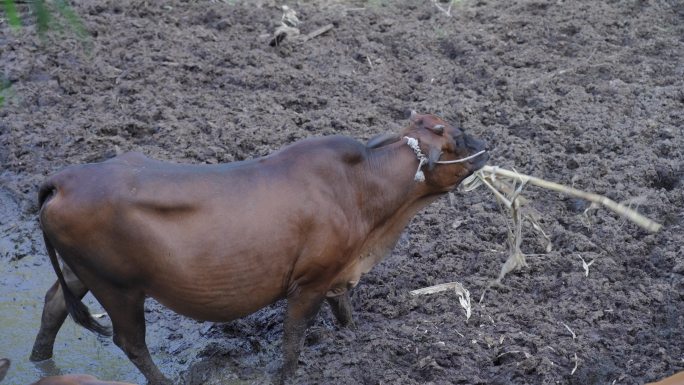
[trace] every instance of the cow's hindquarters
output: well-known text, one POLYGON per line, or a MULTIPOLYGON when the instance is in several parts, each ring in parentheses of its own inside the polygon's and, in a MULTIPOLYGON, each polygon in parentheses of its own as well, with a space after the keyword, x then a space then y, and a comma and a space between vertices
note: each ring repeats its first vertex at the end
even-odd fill
POLYGON ((44 360, 52 357, 55 338, 65 319, 67 314, 71 315, 76 322, 89 329, 101 334, 108 334, 108 330, 94 320, 81 300, 89 289, 83 284, 66 264, 60 269, 56 251, 44 226, 46 208, 57 193, 57 188, 50 179, 41 186, 39 194, 40 215, 44 241, 50 260, 58 279, 48 291, 45 298, 45 303, 42 314, 40 330, 36 338, 30 359, 36 361, 44 360))

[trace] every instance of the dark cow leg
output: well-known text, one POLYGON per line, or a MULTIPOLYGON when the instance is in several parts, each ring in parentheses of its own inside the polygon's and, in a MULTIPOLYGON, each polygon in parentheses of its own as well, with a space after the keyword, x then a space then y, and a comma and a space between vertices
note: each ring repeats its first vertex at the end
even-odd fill
POLYGON ((104 290, 105 296, 98 298, 108 313, 112 321, 113 331, 113 341, 128 357, 146 378, 150 385, 169 385, 173 383, 163 375, 153 361, 151 357, 145 341, 144 294, 140 293, 123 292, 119 289, 104 290))
POLYGON ((327 301, 331 308, 333 314, 337 320, 341 327, 347 327, 351 329, 356 329, 356 326, 353 320, 352 313, 352 307, 351 307, 349 291, 339 296, 326 298, 327 301))
POLYGON ((0 382, 4 379, 9 369, 10 365, 10 360, 5 358, 1 359, 0 360, 0 382))
MULTIPOLYGON (((33 347, 30 359, 32 361, 41 361, 49 359, 53 356, 53 347, 57 334, 64 322, 68 313, 65 302, 63 292, 57 281, 46 293, 44 306, 41 319, 41 325, 33 347)), ((80 281, 66 264, 63 264, 62 269, 65 280, 72 293, 79 299, 83 298, 89 289, 80 281)))
POLYGON ((306 330, 317 314, 324 299, 324 294, 309 292, 302 290, 287 297, 287 311, 284 324, 283 349, 284 364, 282 370, 282 376, 279 382, 281 384, 286 384, 289 380, 293 378, 297 370, 299 354, 303 343, 303 338, 306 330))

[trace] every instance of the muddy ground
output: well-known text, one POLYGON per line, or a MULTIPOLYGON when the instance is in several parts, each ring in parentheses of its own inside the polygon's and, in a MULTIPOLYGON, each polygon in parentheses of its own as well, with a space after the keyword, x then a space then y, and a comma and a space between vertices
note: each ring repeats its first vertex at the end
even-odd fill
MULTIPOLYGON (((299 15, 303 35, 331 22, 333 30, 305 42, 287 39, 274 48, 268 42, 281 17, 280 2, 154 2, 83 0, 74 7, 93 37, 84 45, 71 35, 41 42, 31 25, 15 32, 0 23, 0 73, 12 83, 12 94, 0 111, 0 259, 1 263, 0 354, 14 359, 7 384, 25 384, 46 373, 87 372, 110 380, 144 381, 116 346, 69 324, 58 338, 55 360, 35 366, 26 360, 39 322, 42 296, 54 279, 36 227, 36 188, 45 176, 69 164, 99 161, 132 149, 168 161, 195 163, 229 162, 265 155, 289 143, 312 136, 341 134, 363 139, 402 126, 410 109, 439 114, 489 142, 491 163, 602 194, 618 201, 639 197, 639 211, 664 224, 662 232, 652 235, 602 209, 583 216, 587 203, 531 188, 526 191, 554 248, 546 254, 546 243, 528 227, 523 245, 530 266, 507 276, 502 287, 482 294, 506 258, 506 220, 489 191, 457 192, 454 206, 445 197, 423 210, 410 224, 392 254, 362 279, 352 298, 358 330, 338 329, 326 307, 308 334, 296 378, 298 384, 639 384, 684 369, 684 150, 684 4, 680 1, 531 1, 456 0, 449 17, 428 1, 288 2, 299 15), (473 316, 467 321, 454 293, 412 298, 409 290, 459 280, 473 293, 473 316), (592 264, 586 277, 580 257, 592 264)), ((180 384, 268 384, 281 363, 282 303, 228 324, 201 323, 178 316, 151 301, 147 303, 148 343, 162 370, 180 384)))

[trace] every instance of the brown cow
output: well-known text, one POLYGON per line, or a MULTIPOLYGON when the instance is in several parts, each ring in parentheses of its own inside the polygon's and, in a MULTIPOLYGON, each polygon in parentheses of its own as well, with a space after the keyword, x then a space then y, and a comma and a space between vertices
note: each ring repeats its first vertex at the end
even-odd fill
POLYGON ((681 371, 669 377, 662 379, 659 381, 646 384, 647 385, 684 385, 684 371, 681 371))
MULTIPOLYGON (((106 381, 100 381, 95 377, 88 375, 62 375, 60 376, 53 376, 44 378, 32 384, 33 385, 135 385, 129 383, 106 381)), ((11 363, 9 359, 5 358, 0 359, 0 382, 5 378, 11 363)))
POLYGON ((40 219, 46 246, 59 281, 47 292, 40 330, 30 359, 41 360, 51 357, 55 337, 68 312, 82 326, 101 334, 109 331, 92 318, 80 300, 89 289, 111 317, 115 342, 153 385, 169 383, 152 361, 145 342, 144 298, 149 295, 178 313, 200 320, 224 322, 245 316, 281 299, 287 299, 283 344, 282 383, 294 375, 304 332, 325 299, 329 302, 338 321, 344 325, 352 324, 349 290, 392 249, 405 226, 417 211, 453 188, 488 160, 482 143, 433 115, 412 115, 409 125, 399 134, 383 135, 370 141, 367 146, 349 138, 337 136, 302 140, 264 158, 218 165, 169 164, 131 152, 101 163, 72 166, 50 177, 40 188, 40 219), (65 274, 60 270, 55 249, 64 261, 65 274))
POLYGON ((33 385, 134 385, 134 384, 119 382, 98 380, 96 377, 89 375, 62 375, 60 376, 53 376, 44 378, 32 384, 33 385))

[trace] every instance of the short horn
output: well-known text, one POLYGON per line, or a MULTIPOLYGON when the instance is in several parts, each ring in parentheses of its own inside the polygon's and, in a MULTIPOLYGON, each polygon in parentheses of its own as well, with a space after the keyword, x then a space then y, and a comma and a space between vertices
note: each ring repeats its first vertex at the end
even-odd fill
POLYGON ((440 124, 436 125, 435 125, 429 129, 432 131, 438 135, 442 135, 444 132, 445 126, 440 124))

